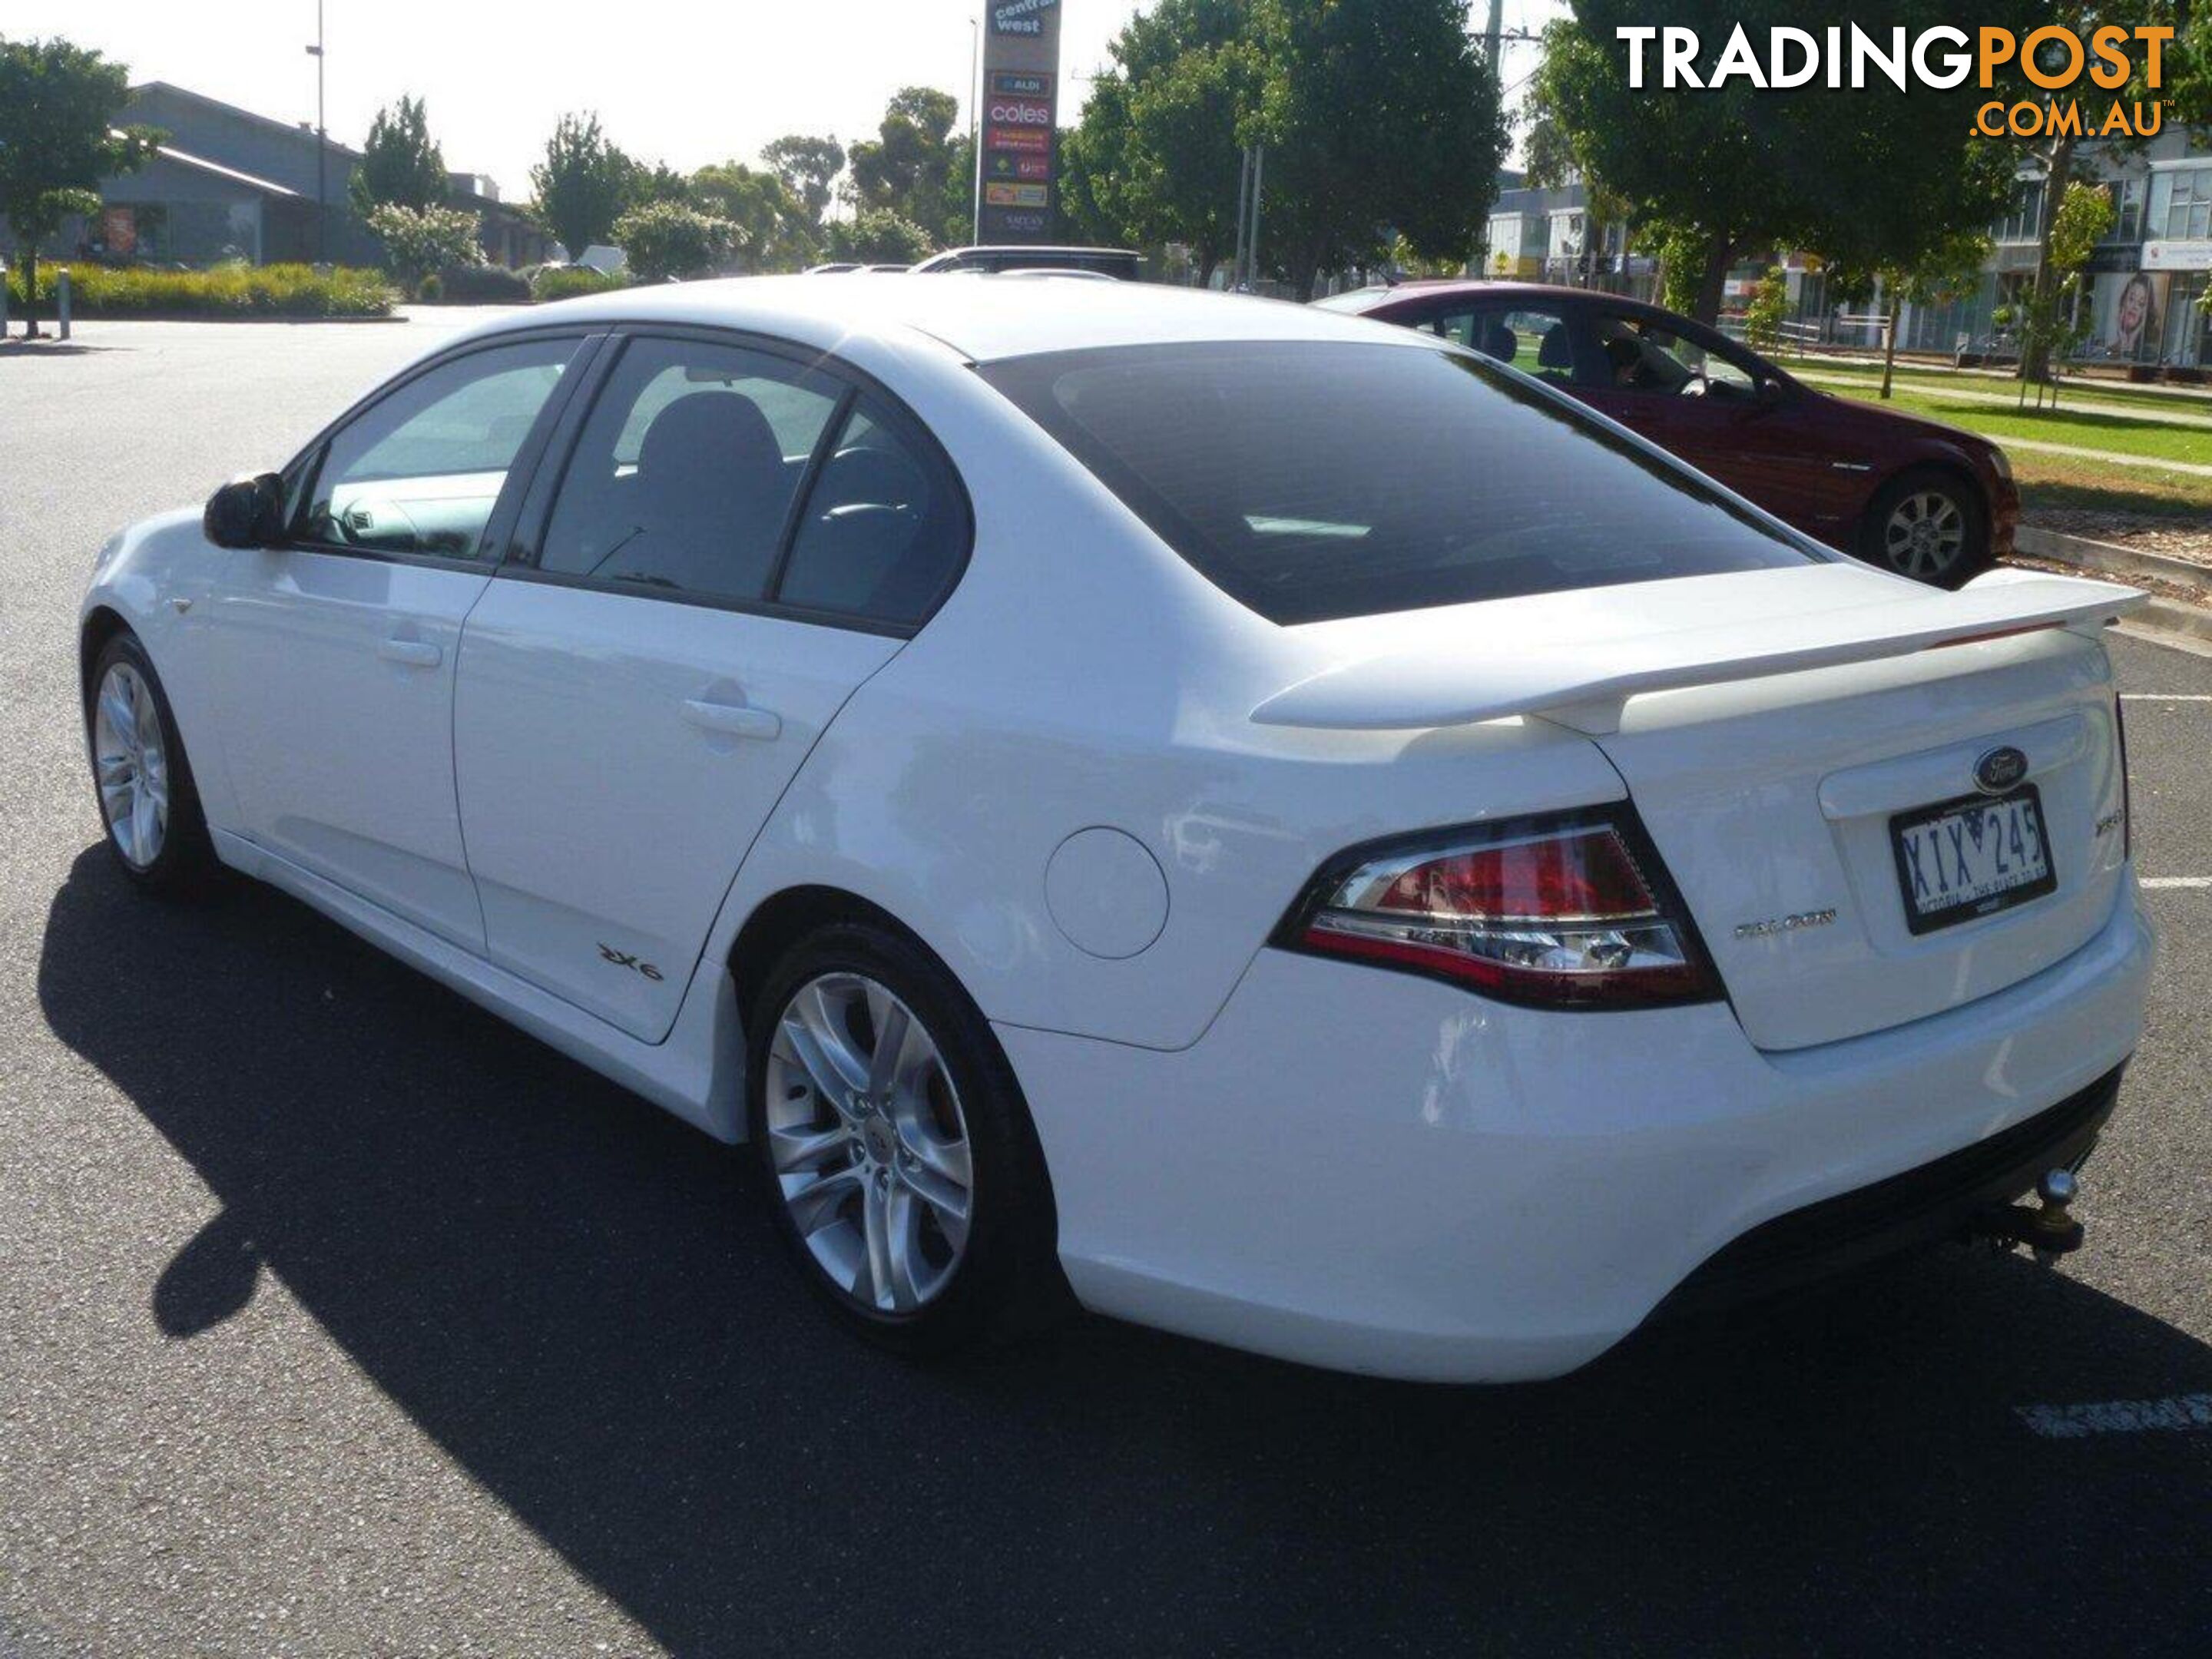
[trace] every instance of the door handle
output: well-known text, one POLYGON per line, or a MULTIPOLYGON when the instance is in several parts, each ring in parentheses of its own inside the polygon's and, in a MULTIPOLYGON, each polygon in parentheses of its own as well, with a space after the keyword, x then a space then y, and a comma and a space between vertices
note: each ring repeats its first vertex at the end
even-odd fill
POLYGON ((397 638, 386 638, 378 646, 378 654, 384 659, 411 666, 435 667, 442 661, 442 648, 434 643, 397 638))
POLYGON ((686 721, 706 731, 770 742, 780 736, 781 726, 780 717, 769 711, 749 706, 697 699, 687 699, 683 705, 686 721))

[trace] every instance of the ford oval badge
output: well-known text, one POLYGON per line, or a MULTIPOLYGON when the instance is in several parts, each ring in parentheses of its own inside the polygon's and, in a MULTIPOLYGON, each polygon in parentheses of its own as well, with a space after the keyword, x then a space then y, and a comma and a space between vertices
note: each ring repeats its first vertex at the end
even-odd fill
POLYGON ((1990 750, 1979 757, 1973 769, 1973 779, 1976 787, 1984 794, 1999 795, 2011 789, 2025 778, 2028 770, 2027 757, 2016 747, 2004 746, 1990 750))

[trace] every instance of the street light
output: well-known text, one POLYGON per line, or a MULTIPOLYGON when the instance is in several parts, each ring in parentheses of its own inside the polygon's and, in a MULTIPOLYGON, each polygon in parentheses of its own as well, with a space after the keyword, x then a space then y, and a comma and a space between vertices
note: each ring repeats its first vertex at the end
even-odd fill
POLYGON ((971 64, 969 86, 971 161, 973 164, 971 201, 971 242, 981 244, 981 212, 983 183, 982 158, 980 144, 981 75, 980 70, 980 18, 971 17, 971 64))
POLYGON ((325 111, 325 64, 323 0, 317 0, 317 40, 306 47, 307 53, 316 59, 318 111, 316 126, 317 149, 318 263, 327 264, 327 213, 325 178, 327 139, 325 111))

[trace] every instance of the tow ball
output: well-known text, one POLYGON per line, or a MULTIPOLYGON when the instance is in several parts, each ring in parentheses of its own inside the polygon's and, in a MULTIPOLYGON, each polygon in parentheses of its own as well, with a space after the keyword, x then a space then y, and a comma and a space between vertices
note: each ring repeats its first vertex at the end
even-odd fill
POLYGON ((2051 1266, 2058 1257, 2079 1250, 2084 1241, 2084 1226, 2069 1212, 2078 1193, 2078 1182, 2072 1170, 2061 1167, 2046 1171, 2037 1182, 2038 1205, 2018 1203, 1993 1209, 1977 1218, 1972 1231, 2002 1252, 2025 1244, 2042 1265, 2051 1266))

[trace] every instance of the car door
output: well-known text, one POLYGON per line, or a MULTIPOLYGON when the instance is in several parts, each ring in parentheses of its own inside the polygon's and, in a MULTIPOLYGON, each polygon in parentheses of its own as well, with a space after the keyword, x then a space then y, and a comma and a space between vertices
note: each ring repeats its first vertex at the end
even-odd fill
POLYGON ((219 700, 229 769, 246 836, 270 851, 461 945, 481 951, 483 927, 465 855, 453 782, 452 718, 456 649, 463 620, 487 587, 503 516, 510 516, 527 452, 550 423, 562 381, 592 343, 574 331, 493 343, 442 359, 386 389, 325 434, 290 471, 287 531, 282 544, 237 551, 211 611, 219 700))
POLYGON ((965 559, 966 501, 942 455, 911 419, 807 354, 758 341, 641 331, 623 340, 596 388, 565 419, 523 511, 522 558, 502 568, 470 619, 462 647, 454 727, 462 821, 494 962, 640 1038, 664 1036, 741 859, 815 743, 854 690, 896 653, 965 559))
POLYGON ((1796 402, 1776 396, 1783 384, 1755 357, 1718 336, 1662 319, 1598 308, 1591 315, 1592 335, 1602 370, 1581 393, 1586 401, 1778 516, 1816 534, 1826 522, 1830 472, 1796 402))

